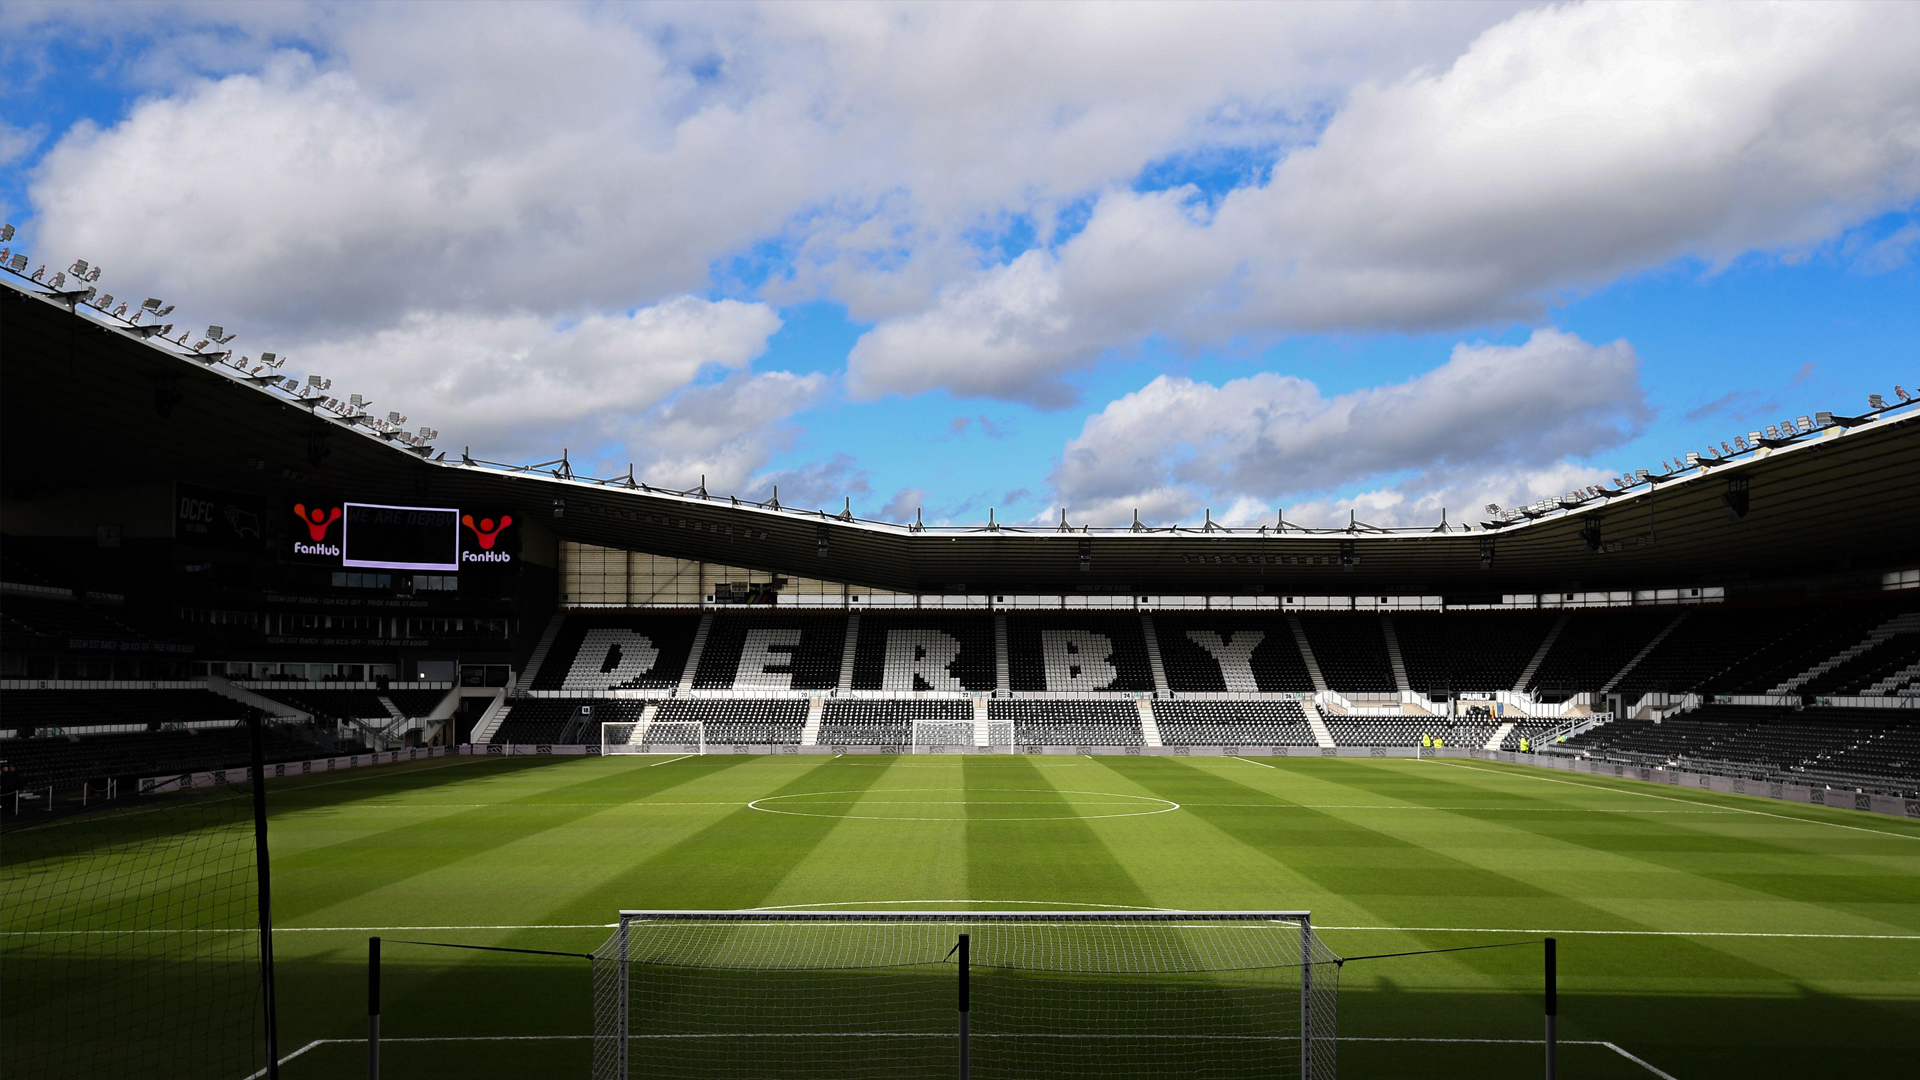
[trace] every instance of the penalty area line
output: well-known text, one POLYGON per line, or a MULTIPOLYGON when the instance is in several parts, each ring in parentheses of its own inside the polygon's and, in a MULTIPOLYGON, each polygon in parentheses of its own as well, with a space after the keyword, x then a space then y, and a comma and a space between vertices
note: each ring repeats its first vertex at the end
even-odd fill
POLYGON ((657 767, 693 757, 698 755, 690 754, 683 754, 683 755, 652 763, 648 767, 657 767))

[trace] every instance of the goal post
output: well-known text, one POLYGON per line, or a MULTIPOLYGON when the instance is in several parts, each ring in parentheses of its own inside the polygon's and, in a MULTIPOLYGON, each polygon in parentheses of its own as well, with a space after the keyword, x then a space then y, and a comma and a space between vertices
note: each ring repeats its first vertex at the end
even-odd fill
POLYGON ((623 911, 611 937, 594 953, 594 1080, 721 1080, 768 1076, 833 1078, 966 1077, 983 1080, 1088 1075, 1103 1077, 1334 1080, 1339 958, 1317 940, 1309 912, 871 912, 623 911))
POLYGON ((625 754, 705 754, 705 723, 701 721, 656 721, 603 722, 600 726, 602 755, 625 754))

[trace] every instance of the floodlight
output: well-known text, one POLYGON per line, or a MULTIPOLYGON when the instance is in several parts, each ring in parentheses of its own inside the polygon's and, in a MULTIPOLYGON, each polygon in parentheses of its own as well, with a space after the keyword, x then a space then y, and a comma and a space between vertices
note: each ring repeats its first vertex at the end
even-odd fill
POLYGON ((1500 508, 1498 504, 1491 503, 1485 505, 1485 511, 1489 514, 1497 514, 1500 512, 1500 508))
POLYGON ((1765 437, 1770 440, 1777 440, 1781 437, 1778 427, 1770 424, 1765 427, 1765 437))
POLYGON ((11 241, 15 233, 15 228, 11 223, 0 225, 0 242, 6 242, 11 241))
POLYGON ((1913 396, 1906 391, 1902 386, 1896 384, 1894 388, 1897 394, 1903 403, 1913 400, 1913 396))
POLYGON ((14 254, 8 264, 8 265, 13 272, 18 273, 24 270, 28 262, 27 256, 23 254, 14 254))
POLYGON ((322 377, 317 374, 310 374, 308 377, 308 385, 318 387, 322 381, 322 377))
POLYGON ((1685 462, 1688 467, 1697 467, 1700 460, 1700 454, 1690 452, 1685 455, 1685 462))
POLYGON ((203 338, 192 347, 193 351, 198 352, 204 349, 210 344, 209 340, 203 338))
POLYGON ((420 430, 421 435, 426 439, 430 440, 437 439, 440 433, 435 429, 428 428, 423 426, 420 430))
POLYGON ((128 305, 123 301, 114 312, 112 312, 113 317, 120 318, 124 318, 128 305))
POLYGON ((109 308, 113 304, 114 298, 112 294, 101 294, 94 305, 103 311, 109 308))
POLYGON ((45 271, 45 266, 43 263, 31 276, 31 280, 36 281, 41 281, 45 271))
POLYGON ((1743 450, 1748 449, 1748 443, 1745 437, 1737 435, 1733 441, 1736 449, 1743 450))
POLYGON ((89 266, 86 260, 78 259, 68 268, 68 273, 72 274, 76 277, 82 277, 88 272, 89 266))
POLYGON ((357 394, 353 394, 349 396, 351 404, 356 408, 364 407, 367 402, 363 395, 357 394))
POLYGON ((68 276, 63 272, 56 271, 50 283, 51 287, 56 290, 61 289, 65 284, 68 276))
POLYGON ((174 309, 174 305, 169 304, 154 313, 154 317, 158 318, 163 317, 171 313, 174 309))
POLYGON ((1869 405, 1876 410, 1881 410, 1887 408, 1886 403, 1880 394, 1868 394, 1869 405))
POLYGON ((93 282, 98 280, 102 272, 100 267, 94 266, 88 274, 86 278, 87 282, 93 282))
POLYGON ((1811 432, 1814 426, 1809 417, 1803 415, 1795 418, 1795 423, 1801 432, 1811 432))
POLYGON ((141 305, 142 309, 149 311, 156 311, 160 307, 162 302, 160 299, 149 297, 141 305))
POLYGON ((1733 447, 1728 445, 1724 440, 1720 444, 1722 451, 1728 456, 1732 456, 1735 452, 1733 447))
POLYGON ((276 354, 272 352, 263 352, 260 360, 264 363, 275 366, 279 366, 276 360, 276 354))

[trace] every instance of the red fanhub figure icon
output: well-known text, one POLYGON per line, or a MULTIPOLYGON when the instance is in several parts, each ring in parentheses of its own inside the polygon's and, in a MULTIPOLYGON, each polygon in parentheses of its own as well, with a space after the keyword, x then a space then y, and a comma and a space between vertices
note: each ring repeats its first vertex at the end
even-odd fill
POLYGON ((301 504, 296 504, 294 510, 306 526, 313 541, 317 542, 324 541, 332 523, 340 519, 342 515, 341 509, 336 507, 325 510, 317 506, 309 511, 301 504))
POLYGON ((512 524, 511 515, 503 515, 497 524, 490 518, 482 518, 477 524, 471 514, 462 516, 462 524, 474 533, 479 547, 484 551, 492 550, 497 538, 501 532, 512 524))

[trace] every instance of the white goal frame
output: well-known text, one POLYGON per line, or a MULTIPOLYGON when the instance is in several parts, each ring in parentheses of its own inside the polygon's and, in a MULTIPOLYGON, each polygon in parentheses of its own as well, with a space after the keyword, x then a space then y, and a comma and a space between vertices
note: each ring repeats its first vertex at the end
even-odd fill
POLYGON ((959 751, 964 752, 975 749, 975 722, 970 718, 966 720, 910 720, 909 752, 917 754, 959 751))
POLYGON ((693 720, 673 721, 644 721, 602 722, 600 726, 600 751, 603 756, 619 754, 673 754, 702 755, 706 753, 705 722, 693 720))
MULTIPOLYGON (((936 912, 868 911, 669 910, 621 910, 612 936, 593 953, 594 1046, 592 1080, 629 1080, 630 1042, 637 1036, 632 1027, 632 993, 636 977, 644 978, 647 963, 658 963, 642 938, 649 926, 706 923, 744 928, 810 924, 843 927, 852 924, 946 926, 959 937, 960 969, 964 973, 967 930, 977 934, 996 924, 1160 925, 1173 929, 1273 923, 1293 957, 1276 968, 1298 968, 1297 1034, 1287 1041, 1298 1042, 1297 1077, 1301 1080, 1337 1080, 1337 1000, 1340 965, 1344 962, 1314 935, 1310 911, 958 911, 936 912)), ((967 1011, 967 975, 961 973, 957 1023, 960 1078, 968 1077, 969 1015, 967 1011)))

